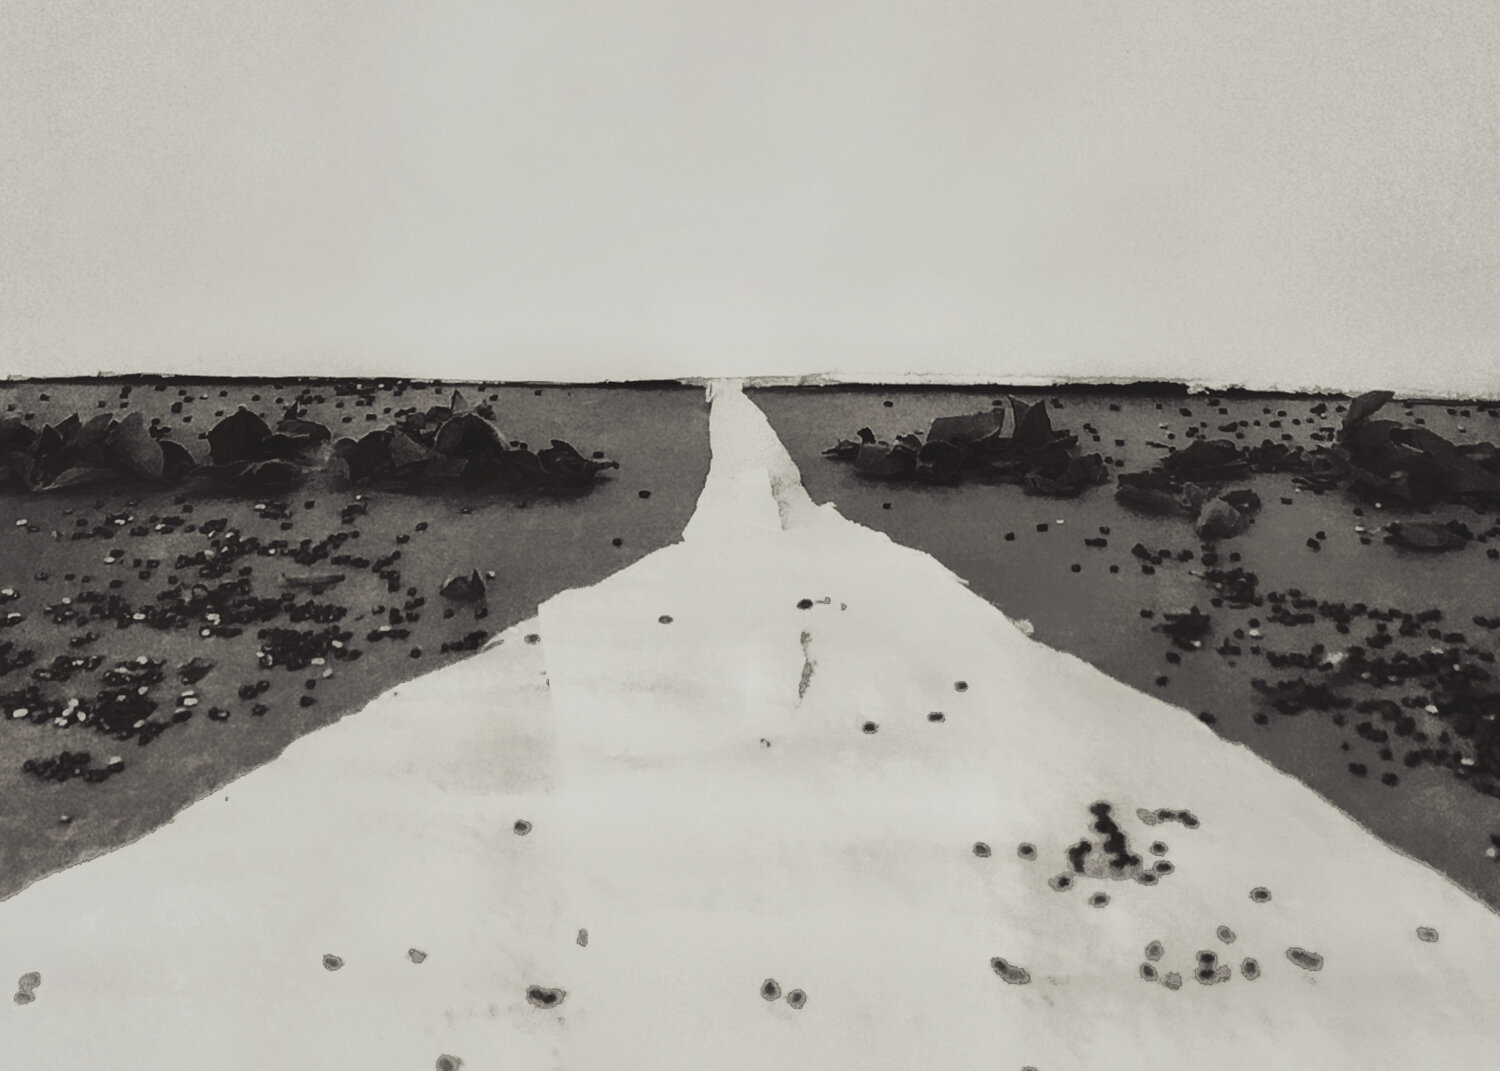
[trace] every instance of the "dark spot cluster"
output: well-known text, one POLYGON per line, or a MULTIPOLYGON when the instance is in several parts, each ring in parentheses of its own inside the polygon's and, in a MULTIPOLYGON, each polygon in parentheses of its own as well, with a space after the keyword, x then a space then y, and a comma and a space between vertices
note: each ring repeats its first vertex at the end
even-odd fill
MULTIPOLYGON (((773 1003, 783 998, 783 992, 779 983, 773 978, 767 977, 760 988, 760 996, 769 1003, 773 1003)), ((794 1010, 801 1010, 807 1003, 807 993, 798 987, 784 993, 786 1003, 794 1010)))
MULTIPOLYGON (((1160 940, 1153 940, 1146 945, 1144 952, 1145 960, 1138 965, 1138 975, 1142 980, 1159 983, 1172 990, 1180 989, 1182 981, 1181 973, 1174 971, 1164 971, 1160 965, 1166 950, 1160 940)), ((1202 986, 1219 985, 1232 980, 1234 972, 1230 964, 1221 962, 1218 953, 1210 949, 1200 949, 1195 953, 1190 974, 1202 986)), ((1244 980, 1253 981, 1260 977, 1261 971, 1258 961, 1253 957, 1244 957, 1239 964, 1239 973, 1244 980)), ((1228 928, 1220 926, 1220 939, 1223 940, 1222 932, 1228 928)))
MULTIPOLYGON (((1052 888, 1061 891, 1071 888, 1076 878, 1131 880, 1146 886, 1156 885, 1162 875, 1172 872, 1172 865, 1163 861, 1147 868, 1141 855, 1131 848, 1127 834, 1114 818, 1113 806, 1105 801, 1098 801, 1089 807, 1092 818, 1089 828, 1090 836, 1076 842, 1065 850, 1068 869, 1050 882, 1052 888)), ((1095 892, 1089 899, 1090 906, 1103 907, 1109 903, 1109 895, 1095 892)))
POLYGON ((1197 829, 1201 822, 1191 811, 1162 808, 1153 811, 1142 808, 1137 810, 1136 814, 1140 821, 1149 826, 1165 822, 1177 822, 1187 829, 1197 829))
POLYGON ((101 782, 123 771, 126 766, 122 758, 112 758, 102 764, 96 764, 91 753, 63 751, 56 756, 26 759, 21 766, 23 772, 40 780, 61 783, 77 778, 89 783, 101 782))

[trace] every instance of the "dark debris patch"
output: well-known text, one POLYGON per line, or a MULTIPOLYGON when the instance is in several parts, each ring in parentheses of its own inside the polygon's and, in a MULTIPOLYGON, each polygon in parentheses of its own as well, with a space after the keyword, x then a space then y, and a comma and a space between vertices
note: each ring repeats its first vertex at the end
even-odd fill
POLYGON ((807 999, 806 993, 800 989, 793 989, 786 994, 786 1001, 789 1006, 795 1010, 800 1010, 806 1005, 807 999))
POLYGON ((344 966, 344 960, 340 957, 332 953, 326 954, 322 957, 322 964, 325 969, 329 971, 336 971, 340 969, 344 966))
POLYGON ((533 985, 528 987, 525 994, 528 1002, 537 1007, 547 1009, 559 1006, 566 999, 566 991, 559 988, 552 988, 533 985))
POLYGON ((1252 901, 1256 903, 1264 903, 1269 901, 1273 898, 1270 890, 1264 887, 1255 887, 1250 891, 1249 896, 1252 901))
POLYGON ((781 998, 782 992, 781 988, 778 982, 773 978, 767 977, 760 988, 760 994, 765 1001, 769 1002, 773 1002, 781 998))
POLYGON ((1295 965, 1305 970, 1312 971, 1320 971, 1325 963, 1322 955, 1294 946, 1286 950, 1286 958, 1295 965))
POLYGON ((1013 420, 1012 435, 1001 435, 1006 422, 1006 409, 999 403, 987 411, 936 418, 923 432, 896 434, 892 440, 880 440, 869 427, 860 428, 853 439, 847 437, 823 452, 828 458, 853 464, 855 474, 869 479, 954 484, 970 479, 1019 484, 1027 494, 1055 497, 1072 497, 1108 479, 1105 463, 1100 454, 1079 454, 1076 434, 1054 430, 1045 404, 1027 404, 1013 397, 1009 399, 1013 420))
POLYGON ((436 1059, 435 1066, 436 1071, 459 1071, 464 1062, 461 1058, 448 1054, 442 1054, 436 1059))
POLYGON ((1004 958, 995 957, 990 960, 992 970, 1008 984, 1017 985, 1029 984, 1031 980, 1029 972, 1024 968, 1010 964, 1004 958))
POLYGON ((1424 926, 1419 926, 1416 930, 1416 934, 1419 940, 1429 943, 1436 943, 1439 939, 1439 935, 1437 930, 1433 928, 1424 926))
MULTIPOLYGON (((1158 822, 1176 822, 1188 829, 1197 829, 1200 824, 1199 819, 1188 810, 1176 810, 1164 808, 1159 808, 1154 813, 1155 822, 1149 821, 1143 817, 1142 821, 1149 826, 1158 822)), ((1138 811, 1138 818, 1143 813, 1138 811)))

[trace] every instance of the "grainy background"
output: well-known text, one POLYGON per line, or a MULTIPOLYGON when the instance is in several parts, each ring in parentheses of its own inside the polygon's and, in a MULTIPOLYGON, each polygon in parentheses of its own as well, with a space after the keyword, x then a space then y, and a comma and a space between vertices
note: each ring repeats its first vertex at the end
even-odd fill
POLYGON ((42 374, 151 370, 204 374, 414 374, 509 381, 842 371, 876 378, 920 369, 1009 382, 1026 375, 1203 377, 1261 386, 1384 388, 1454 397, 1500 393, 1492 347, 1500 330, 1500 180, 1493 166, 1500 120, 1500 8, 1488 3, 1133 2, 729 2, 260 2, 8 0, 0 15, 0 372, 42 374))

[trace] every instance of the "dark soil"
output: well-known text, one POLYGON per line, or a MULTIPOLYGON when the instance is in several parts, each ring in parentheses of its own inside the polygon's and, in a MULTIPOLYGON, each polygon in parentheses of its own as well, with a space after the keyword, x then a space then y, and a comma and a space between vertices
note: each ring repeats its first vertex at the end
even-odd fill
MULTIPOLYGON (((506 435, 541 446, 557 437, 621 463, 583 488, 467 488, 448 483, 350 485, 345 475, 312 470, 294 487, 243 493, 200 481, 173 486, 126 478, 33 494, 13 486, 0 494, 0 793, 0 898, 14 894, 43 875, 128 842, 280 752, 295 738, 347 715, 392 686, 465 657, 560 590, 591 584, 678 539, 703 486, 708 464, 707 411, 700 388, 573 388, 461 385, 474 403, 487 402, 506 435)), ((388 425, 401 410, 446 404, 455 384, 99 381, 29 382, 0 386, 0 411, 38 428, 77 414, 142 412, 202 462, 209 454, 206 431, 242 405, 273 425, 293 403, 337 438, 388 425)))

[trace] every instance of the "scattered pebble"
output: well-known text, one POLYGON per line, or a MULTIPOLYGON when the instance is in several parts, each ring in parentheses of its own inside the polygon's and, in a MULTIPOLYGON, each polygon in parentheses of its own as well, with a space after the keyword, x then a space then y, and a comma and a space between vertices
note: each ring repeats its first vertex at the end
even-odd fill
POLYGON ((1323 956, 1296 946, 1286 949, 1286 957, 1294 964, 1308 971, 1320 971, 1324 964, 1323 956))
POLYGON ((327 971, 336 971, 340 969, 344 966, 344 960, 339 956, 332 954, 325 954, 322 958, 322 964, 327 971))
POLYGON ((1437 930, 1433 928, 1424 926, 1419 926, 1416 931, 1419 940, 1429 943, 1436 943, 1439 939, 1439 935, 1437 930))
POLYGON ((526 998, 529 1003, 540 1008, 551 1008, 559 1005, 566 999, 566 991, 559 988, 551 988, 532 985, 526 989, 526 998))
POLYGON ((1024 968, 1012 965, 1002 958, 997 957, 991 959, 991 966, 995 973, 1001 977, 1006 983, 1016 985, 1029 984, 1031 979, 1028 971, 1024 968))

